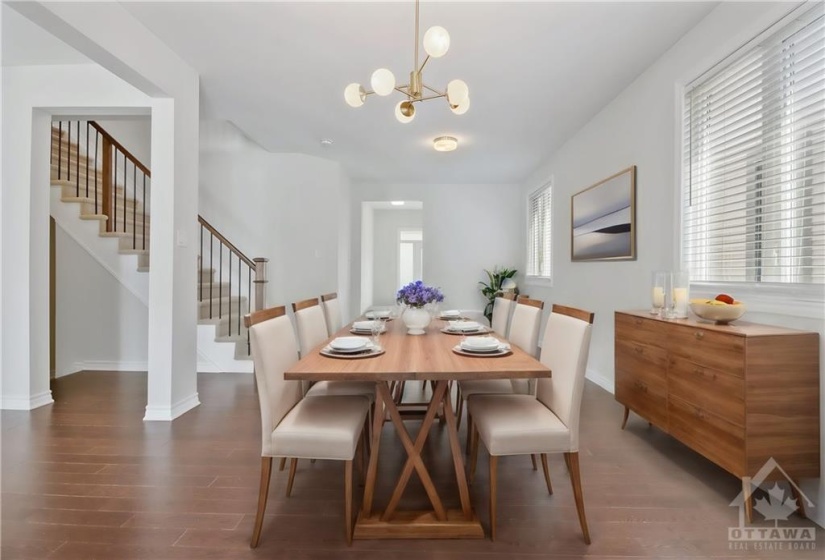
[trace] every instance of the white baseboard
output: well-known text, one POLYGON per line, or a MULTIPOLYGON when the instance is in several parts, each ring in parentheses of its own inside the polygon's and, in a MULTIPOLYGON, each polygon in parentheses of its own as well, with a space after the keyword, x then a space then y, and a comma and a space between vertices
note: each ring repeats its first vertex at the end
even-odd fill
POLYGON ((160 406, 146 406, 146 413, 144 417, 144 421, 171 421, 192 409, 200 405, 197 391, 189 396, 182 399, 170 407, 160 406))
POLYGON ((587 369, 585 377, 592 382, 611 394, 614 394, 614 385, 613 381, 608 379, 601 374, 591 369, 587 369))
POLYGON ((7 410, 22 410, 20 411, 30 410, 54 403, 51 390, 29 397, 11 397, 3 396, 0 402, 0 409, 7 410))
POLYGON ((55 378, 59 378, 82 371, 108 371, 131 372, 148 372, 148 363, 141 361, 98 361, 92 360, 86 361, 76 362, 66 368, 62 368, 55 373, 55 378))

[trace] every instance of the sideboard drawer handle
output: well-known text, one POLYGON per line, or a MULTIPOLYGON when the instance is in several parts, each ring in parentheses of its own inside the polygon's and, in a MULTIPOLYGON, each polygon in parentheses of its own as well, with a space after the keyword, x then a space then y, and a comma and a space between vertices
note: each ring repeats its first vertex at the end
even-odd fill
POLYGON ((698 340, 702 340, 704 337, 704 332, 700 331, 697 331, 695 334, 695 338, 698 340))
POLYGON ((636 325, 640 325, 642 324, 642 320, 638 318, 637 317, 634 321, 634 322, 636 325))
POLYGON ((643 348, 639 346, 635 346, 634 348, 636 352, 640 354, 644 352, 644 350, 643 348))
POLYGON ((699 367, 697 367, 694 369, 694 373, 697 375, 701 376, 705 373, 704 372, 703 368, 699 367))

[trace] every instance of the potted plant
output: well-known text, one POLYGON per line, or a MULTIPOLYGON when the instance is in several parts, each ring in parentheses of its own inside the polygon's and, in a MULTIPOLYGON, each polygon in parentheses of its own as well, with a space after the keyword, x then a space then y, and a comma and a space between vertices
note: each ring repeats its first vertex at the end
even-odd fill
POLYGON ((491 323, 494 303, 497 296, 501 295, 505 290, 512 291, 517 295, 519 290, 512 278, 517 273, 517 269, 495 266, 492 272, 484 270, 488 277, 489 283, 479 281, 479 285, 482 295, 487 298, 488 302, 485 307, 484 311, 484 315, 491 323))
POLYGON ((397 303, 406 305, 407 307, 402 315, 402 319, 408 329, 408 334, 415 335, 425 334, 425 330, 431 320, 431 316, 428 310, 424 308, 426 305, 443 301, 444 297, 439 288, 426 286, 420 279, 403 287, 397 292, 397 303))

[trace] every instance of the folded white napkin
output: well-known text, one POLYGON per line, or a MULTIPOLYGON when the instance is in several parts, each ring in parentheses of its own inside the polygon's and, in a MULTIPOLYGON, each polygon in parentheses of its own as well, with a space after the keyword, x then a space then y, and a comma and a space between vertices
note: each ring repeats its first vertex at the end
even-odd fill
POLYGON ((375 321, 370 320, 366 321, 357 321, 353 322, 352 328, 355 330, 370 331, 374 322, 375 321))
POLYGON ((440 313, 441 318, 442 317, 460 317, 461 313, 460 310, 445 310, 440 313))
POLYGON ((480 330, 482 326, 480 323, 473 321, 449 321, 449 329, 456 331, 475 331, 480 330))
POLYGON ((461 346, 463 349, 476 350, 485 350, 499 348, 501 344, 499 340, 493 337, 485 336, 478 337, 471 337, 461 342, 461 346))

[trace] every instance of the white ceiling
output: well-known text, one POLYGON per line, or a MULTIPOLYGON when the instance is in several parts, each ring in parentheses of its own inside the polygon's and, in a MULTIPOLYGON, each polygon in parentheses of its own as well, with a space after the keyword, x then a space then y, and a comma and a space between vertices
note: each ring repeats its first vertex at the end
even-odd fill
POLYGON ((454 77, 468 82, 472 105, 464 116, 452 115, 443 99, 419 103, 415 120, 406 126, 397 122, 392 111, 402 95, 370 96, 363 108, 352 109, 343 101, 343 88, 353 80, 367 85, 372 71, 382 66, 391 69, 400 83, 406 83, 413 64, 414 1, 398 2, 126 2, 122 5, 193 67, 201 75, 202 109, 206 117, 230 120, 268 151, 307 153, 340 161, 354 180, 436 183, 518 183, 717 5, 713 2, 560 3, 542 2, 422 2, 421 34, 432 25, 443 25, 451 35, 451 50, 442 58, 429 61, 424 72, 424 82, 440 90, 454 77), (431 147, 432 139, 445 133, 459 138, 458 151, 438 154, 431 147), (331 146, 321 147, 322 138, 335 140, 331 146))
POLYGON ((63 42, 39 27, 4 3, 0 9, 0 17, 2 21, 2 50, 2 66, 37 65, 66 64, 77 64, 90 63, 89 59, 63 42))

